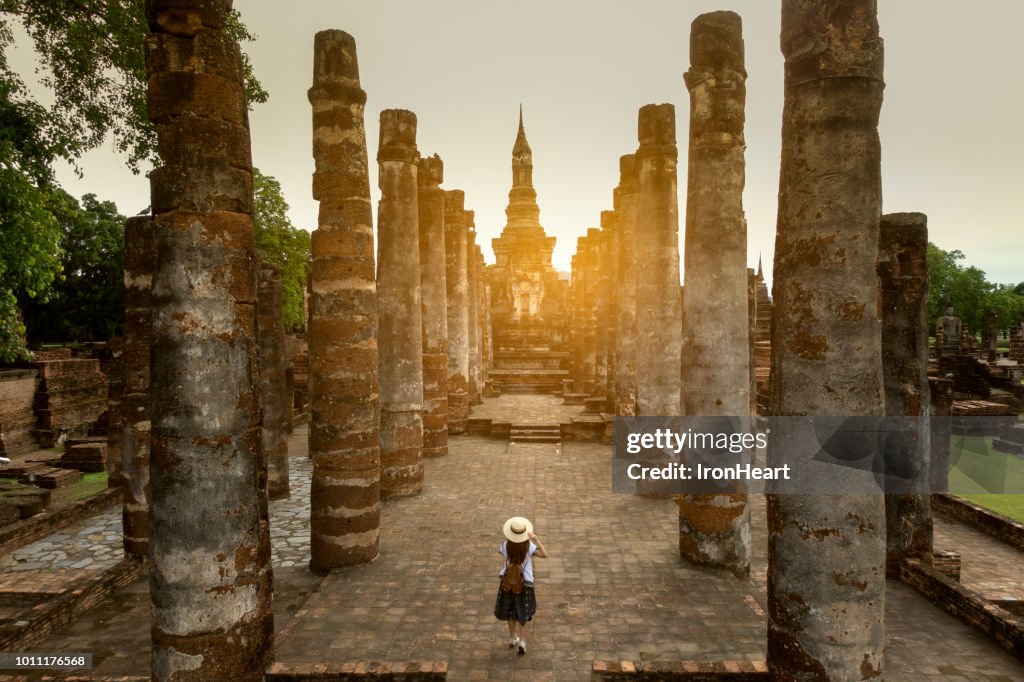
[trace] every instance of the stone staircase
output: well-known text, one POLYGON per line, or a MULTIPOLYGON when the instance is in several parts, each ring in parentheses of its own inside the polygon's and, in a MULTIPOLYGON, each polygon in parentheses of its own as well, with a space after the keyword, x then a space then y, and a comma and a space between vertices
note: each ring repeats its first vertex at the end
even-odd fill
POLYGON ((562 439, 560 426, 556 424, 540 425, 536 424, 514 425, 511 426, 509 442, 530 443, 560 443, 562 439))

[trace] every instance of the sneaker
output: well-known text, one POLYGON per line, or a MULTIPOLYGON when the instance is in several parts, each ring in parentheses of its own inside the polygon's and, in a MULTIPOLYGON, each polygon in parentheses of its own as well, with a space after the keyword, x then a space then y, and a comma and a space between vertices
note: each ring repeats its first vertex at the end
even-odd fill
POLYGON ((508 646, 511 648, 515 647, 520 644, 520 638, 517 636, 513 636, 509 641, 508 646))
POLYGON ((518 654, 521 655, 525 655, 526 653, 526 645, 524 641, 520 640, 518 644, 518 654))

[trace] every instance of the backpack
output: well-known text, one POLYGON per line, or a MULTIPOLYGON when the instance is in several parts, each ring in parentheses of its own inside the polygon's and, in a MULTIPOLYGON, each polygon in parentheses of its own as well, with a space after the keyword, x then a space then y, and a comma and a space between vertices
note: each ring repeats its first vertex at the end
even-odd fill
POLYGON ((516 595, 521 594, 525 586, 525 581, 522 564, 517 564, 509 563, 501 580, 501 590, 516 595))

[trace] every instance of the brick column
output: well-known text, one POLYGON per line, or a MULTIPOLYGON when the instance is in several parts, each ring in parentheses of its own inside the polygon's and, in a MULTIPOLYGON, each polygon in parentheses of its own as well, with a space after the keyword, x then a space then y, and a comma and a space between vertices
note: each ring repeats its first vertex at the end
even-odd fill
MULTIPOLYGON (((741 19, 734 12, 715 12, 699 16, 692 22, 690 40, 690 68, 684 78, 690 94, 690 112, 683 310, 685 322, 682 343, 682 414, 689 416, 743 417, 749 415, 750 360, 746 249, 746 226, 742 198, 745 176, 744 143, 745 69, 741 19)), ((731 481, 714 494, 684 495, 679 498, 679 547, 681 556, 698 564, 727 568, 740 577, 749 574, 750 548, 750 522, 746 481, 731 481)))
POLYGON ((313 152, 316 165, 313 180, 313 197, 320 202, 318 228, 312 235, 311 293, 309 302, 310 406, 309 451, 314 464, 311 486, 311 570, 322 573, 336 567, 373 561, 378 555, 380 505, 380 483, 378 347, 378 315, 373 246, 372 217, 363 113, 366 95, 360 87, 355 42, 348 34, 335 30, 316 33, 314 51, 314 81, 308 95, 313 109, 313 152))
POLYGON ((617 272, 618 300, 614 356, 615 372, 615 395, 614 414, 621 416, 634 416, 636 412, 636 362, 635 353, 637 300, 636 295, 637 278, 640 268, 636 256, 637 252, 636 239, 637 173, 635 156, 630 154, 620 157, 620 181, 613 194, 619 234, 619 242, 617 272))
POLYGON ((681 306, 679 282, 678 217, 676 174, 677 155, 674 107, 670 104, 650 104, 640 108, 638 129, 640 145, 636 153, 638 180, 638 201, 636 231, 637 259, 641 266, 637 277, 636 356, 645 359, 636 366, 637 393, 637 411, 638 415, 663 416, 679 415, 680 409, 681 306))
POLYGON ((880 279, 883 306, 882 325, 882 348, 886 415, 894 417, 916 417, 916 429, 905 434, 909 437, 905 459, 886 461, 887 470, 899 476, 885 498, 887 525, 887 549, 886 572, 891 577, 898 577, 903 559, 913 558, 932 563, 932 518, 930 500, 930 392, 927 373, 928 355, 928 322, 927 217, 919 213, 884 214, 880 223, 878 272, 880 279))
POLYGON ((149 485, 151 414, 150 377, 150 352, 152 341, 152 282, 155 260, 152 218, 148 216, 137 216, 128 219, 125 226, 124 287, 125 314, 124 323, 124 346, 122 360, 124 374, 122 450, 123 541, 126 554, 130 556, 148 557, 149 527, 149 485))
POLYGON ((418 168, 419 246, 422 310, 423 364, 423 456, 445 456, 448 452, 448 389, 447 385, 448 345, 444 219, 444 191, 438 187, 443 180, 443 164, 438 155, 420 159, 418 168))
MULTIPOLYGON (((781 42, 786 64, 777 240, 775 246, 771 405, 772 415, 879 416, 884 414, 877 256, 881 197, 880 148, 877 127, 882 100, 882 50, 874 0, 783 0, 781 42)), ((884 658, 885 520, 883 495, 865 494, 840 496, 770 495, 768 499, 769 557, 768 592, 768 664, 773 679, 882 679, 884 658)), ((768 466, 776 466, 785 455, 781 448, 786 429, 773 428, 769 435, 768 466)))
POLYGON ((150 596, 152 604, 152 676, 154 680, 261 680, 273 650, 272 580, 265 470, 261 452, 256 316, 256 256, 252 217, 253 188, 247 114, 240 48, 225 28, 232 3, 149 0, 145 8, 150 32, 145 43, 148 78, 148 116, 155 126, 163 164, 150 173, 155 261, 152 289, 152 446, 150 464, 150 596))
POLYGON ((423 424, 422 305, 420 291, 418 195, 415 113, 403 110, 384 110, 380 116, 380 141, 378 149, 380 200, 378 218, 378 252, 379 370, 381 410, 380 440, 381 454, 381 498, 415 495, 423 489, 423 424))
POLYGON ((445 191, 445 246, 448 338, 448 429, 450 434, 461 434, 466 432, 469 410, 468 380, 469 372, 469 317, 467 251, 467 235, 468 215, 464 208, 464 193, 460 190, 445 191))
POLYGON ((270 263, 260 261, 258 277, 258 315, 260 374, 259 388, 262 411, 262 447, 267 466, 267 486, 269 500, 284 499, 289 493, 289 476, 286 413, 288 403, 285 373, 284 329, 282 314, 282 281, 280 271, 270 263))

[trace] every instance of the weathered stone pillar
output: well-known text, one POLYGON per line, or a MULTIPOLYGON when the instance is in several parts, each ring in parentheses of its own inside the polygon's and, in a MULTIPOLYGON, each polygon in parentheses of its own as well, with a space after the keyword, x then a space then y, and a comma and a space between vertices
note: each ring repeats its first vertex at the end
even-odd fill
POLYGON ((584 329, 585 319, 584 307, 585 303, 585 289, 583 281, 583 251, 586 237, 577 238, 577 248, 571 259, 571 277, 570 290, 571 312, 571 326, 570 335, 572 359, 572 374, 573 392, 582 393, 585 375, 585 333, 584 329))
POLYGON ((260 374, 259 388, 262 411, 262 447, 267 466, 267 485, 269 500, 284 499, 289 493, 289 476, 286 415, 288 409, 285 374, 286 364, 284 330, 282 314, 282 281, 280 271, 270 263, 260 261, 258 276, 258 315, 260 374))
POLYGON ((945 492, 949 490, 949 476, 952 434, 951 427, 952 406, 954 399, 954 380, 935 377, 929 379, 929 384, 931 424, 929 436, 930 442, 930 490, 934 492, 945 492))
POLYGON ((886 471, 899 477, 885 498, 887 525, 887 575, 898 578, 903 558, 917 558, 931 564, 933 543, 930 497, 930 394, 927 371, 928 357, 928 316, 927 217, 919 212, 882 215, 879 240, 879 273, 883 304, 882 327, 882 346, 886 415, 894 417, 916 417, 916 429, 907 432, 908 444, 904 457, 896 461, 886 460, 886 471))
POLYGON ((618 273, 617 264, 620 245, 617 220, 615 211, 601 211, 600 218, 601 223, 598 279, 600 288, 599 301, 600 348, 601 362, 603 369, 603 389, 597 392, 601 395, 606 396, 610 402, 613 398, 616 384, 615 365, 616 331, 617 325, 618 273))
MULTIPOLYGON (((771 406, 773 415, 878 416, 884 415, 880 306, 876 267, 881 199, 880 148, 877 127, 882 98, 882 50, 874 0, 783 0, 781 42, 786 64, 777 240, 775 252, 771 406)), ((885 519, 883 495, 786 495, 768 497, 769 558, 768 579, 768 665, 773 679, 808 680, 881 679, 884 653, 885 519)), ((773 427, 769 436, 768 465, 773 466, 787 458, 780 445, 786 428, 773 427)))
POLYGON ((591 395, 597 392, 599 383, 598 374, 598 282, 596 269, 599 232, 598 228, 588 228, 586 236, 580 248, 581 260, 581 279, 583 295, 583 373, 582 392, 591 395))
POLYGON ((419 245, 422 311, 423 419, 423 456, 445 456, 448 452, 448 371, 448 332, 446 294, 445 236, 444 232, 445 196, 439 185, 443 180, 443 164, 438 155, 420 159, 417 176, 419 187, 419 245))
POLYGON ((635 156, 631 154, 620 157, 620 181, 613 194, 619 234, 619 242, 617 272, 618 300, 614 355, 615 375, 615 395, 614 414, 621 416, 634 416, 636 412, 636 361, 635 357, 636 319, 636 284, 640 266, 636 258, 637 249, 636 240, 637 173, 635 156))
POLYGON ((148 216, 135 216, 126 221, 124 237, 124 293, 125 309, 122 365, 124 372, 122 455, 123 540, 126 555, 148 557, 149 519, 149 487, 151 412, 150 379, 150 353, 152 341, 152 308, 151 293, 155 259, 152 218, 148 216))
POLYGON ((479 327, 480 313, 480 305, 479 301, 480 285, 479 279, 480 273, 477 257, 478 251, 475 228, 467 231, 467 247, 468 317, 468 339, 469 361, 468 390, 470 405, 477 405, 482 402, 480 397, 479 372, 480 359, 479 344, 480 331, 479 327))
MULTIPOLYGON (((685 323, 682 345, 682 414, 689 416, 745 417, 749 415, 750 361, 746 224, 742 200, 745 177, 744 149, 745 87, 744 49, 741 18, 733 12, 714 12, 698 16, 692 23, 690 38, 691 67, 684 77, 690 96, 690 123, 683 307, 685 323)), ((749 574, 750 550, 750 521, 746 481, 735 481, 715 494, 684 495, 679 498, 679 551, 684 558, 699 564, 728 568, 739 577, 749 574)))
POLYGON ((148 0, 145 11, 150 32, 145 45, 148 80, 148 116, 155 126, 163 165, 151 172, 155 264, 152 287, 152 445, 150 463, 150 596, 152 603, 152 676, 154 680, 261 680, 274 648, 268 508, 261 450, 256 315, 256 256, 252 217, 253 189, 248 125, 240 49, 226 30, 231 1, 201 2, 148 0))
POLYGON ((486 343, 489 332, 489 308, 486 298, 487 291, 486 266, 480 244, 476 244, 472 255, 477 283, 477 312, 476 363, 475 367, 476 383, 478 390, 478 397, 477 404, 482 403, 482 397, 486 394, 485 389, 488 377, 486 343))
POLYGON ((467 212, 464 208, 464 193, 460 190, 445 191, 445 240, 448 346, 448 434, 461 434, 466 432, 469 412, 468 377, 469 373, 469 317, 467 251, 467 212))
POLYGON ((314 51, 314 81, 308 95, 313 109, 313 152, 316 165, 313 181, 313 197, 320 202, 318 230, 313 232, 309 334, 310 375, 309 380, 310 427, 309 448, 314 465, 311 484, 311 570, 322 573, 336 567, 372 561, 379 553, 380 479, 378 349, 378 309, 374 262, 372 217, 363 113, 366 95, 360 88, 354 38, 339 30, 317 32, 314 51))
POLYGON ((670 104, 650 105, 641 108, 639 114, 639 146, 636 156, 638 179, 638 201, 636 225, 637 262, 641 264, 636 283, 636 357, 645 359, 636 366, 637 414, 647 416, 671 416, 680 414, 681 306, 679 284, 678 216, 676 174, 677 155, 674 107, 670 104))
POLYGON ((380 139, 378 149, 380 200, 378 212, 378 273, 379 369, 381 412, 380 438, 381 458, 381 499, 418 494, 422 490, 423 402, 422 321, 420 286, 416 125, 415 113, 403 110, 384 110, 380 116, 380 139))

